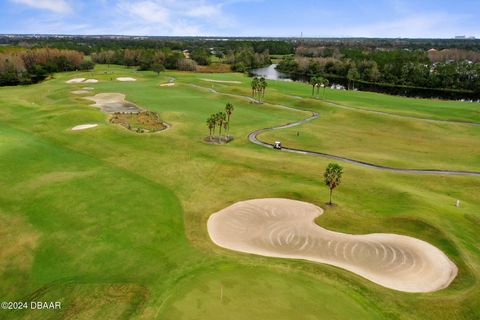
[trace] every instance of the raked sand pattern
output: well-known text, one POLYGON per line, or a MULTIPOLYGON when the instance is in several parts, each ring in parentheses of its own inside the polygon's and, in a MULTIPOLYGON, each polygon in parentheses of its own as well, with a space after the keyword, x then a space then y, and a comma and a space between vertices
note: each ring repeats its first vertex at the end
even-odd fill
POLYGON ((323 213, 322 209, 309 203, 285 199, 257 199, 237 203, 214 214, 208 219, 208 232, 213 242, 223 248, 265 256, 306 260, 333 265, 353 272, 385 287, 406 292, 431 292, 447 287, 457 275, 457 267, 442 251, 424 241, 411 237, 393 234, 379 234, 353 235, 329 231, 315 224, 314 219, 323 213))
POLYGON ((125 95, 120 93, 100 93, 93 96, 88 96, 83 98, 96 102, 91 106, 93 107, 100 108, 104 112, 110 113, 115 112, 127 112, 134 113, 142 111, 138 106, 132 103, 125 100, 125 95))

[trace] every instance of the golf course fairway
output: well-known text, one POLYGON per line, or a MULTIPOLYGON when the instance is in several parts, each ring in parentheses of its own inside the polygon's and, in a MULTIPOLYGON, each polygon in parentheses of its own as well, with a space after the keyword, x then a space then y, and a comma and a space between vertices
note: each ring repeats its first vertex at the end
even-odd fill
POLYGON ((263 133, 258 137, 269 142, 280 141, 287 147, 307 149, 389 166, 408 168, 480 171, 480 126, 431 122, 367 112, 373 110, 405 116, 461 121, 480 122, 479 104, 396 97, 364 92, 326 90, 324 99, 312 99, 310 85, 292 82, 269 81, 263 104, 249 103, 251 77, 237 73, 212 74, 168 71, 157 73, 112 65, 97 65, 93 71, 58 73, 40 84, 0 88, 0 280, 0 291, 3 301, 59 301, 61 310, 0 310, 0 319, 295 319, 479 319, 480 315, 480 177, 469 176, 416 174, 376 170, 337 160, 344 168, 343 184, 333 192, 334 206, 328 206, 329 192, 323 181, 323 172, 332 159, 276 151, 252 143, 247 137, 253 131, 300 121, 317 112, 320 117, 299 126, 263 133), (211 215, 244 200, 274 198, 300 201, 325 212, 309 216, 309 226, 345 235, 394 234, 417 239, 436 249, 459 270, 451 282, 414 293, 396 290, 334 265, 309 261, 297 256, 287 259, 234 251, 217 246, 209 236, 208 222, 211 215), (155 112, 171 127, 159 133, 138 134, 108 121, 108 115, 84 97, 112 97, 113 93, 114 103, 127 102, 143 110, 155 112), (228 102, 234 105, 229 132, 235 140, 218 146, 204 142, 209 133, 205 120, 209 115, 223 110, 228 102), (86 94, 71 93, 86 87, 82 79, 93 79, 86 94), (331 102, 365 110, 342 109, 331 102), (72 130, 76 126, 89 124, 90 129, 72 130), (173 78, 174 85, 162 86, 173 78))

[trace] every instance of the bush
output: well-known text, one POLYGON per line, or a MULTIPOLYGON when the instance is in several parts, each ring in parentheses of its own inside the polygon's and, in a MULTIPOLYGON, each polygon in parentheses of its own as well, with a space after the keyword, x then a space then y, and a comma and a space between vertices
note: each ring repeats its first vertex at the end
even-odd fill
POLYGON ((82 60, 80 64, 79 70, 93 70, 95 66, 95 63, 91 61, 87 60, 82 60))
POLYGON ((187 59, 180 59, 177 64, 177 66, 178 70, 185 71, 196 71, 197 67, 197 63, 193 60, 187 59))

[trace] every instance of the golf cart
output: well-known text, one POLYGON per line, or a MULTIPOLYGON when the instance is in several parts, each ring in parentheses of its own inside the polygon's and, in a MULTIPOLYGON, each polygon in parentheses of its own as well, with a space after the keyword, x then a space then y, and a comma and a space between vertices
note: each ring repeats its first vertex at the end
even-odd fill
POLYGON ((274 145, 273 146, 274 149, 281 150, 282 148, 281 142, 279 141, 275 141, 274 145))

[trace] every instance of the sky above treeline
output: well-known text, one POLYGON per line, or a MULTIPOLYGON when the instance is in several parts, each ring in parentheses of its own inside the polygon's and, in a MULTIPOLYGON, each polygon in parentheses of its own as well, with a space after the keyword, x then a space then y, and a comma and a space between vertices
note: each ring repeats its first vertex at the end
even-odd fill
POLYGON ((377 0, 373 1, 357 0, 326 1, 322 0, 299 0, 295 1, 277 0, 124 0, 0 0, 0 33, 82 34, 91 35, 106 34, 127 35, 174 36, 256 36, 289 37, 340 37, 449 38, 460 35, 480 37, 480 0, 377 0))

